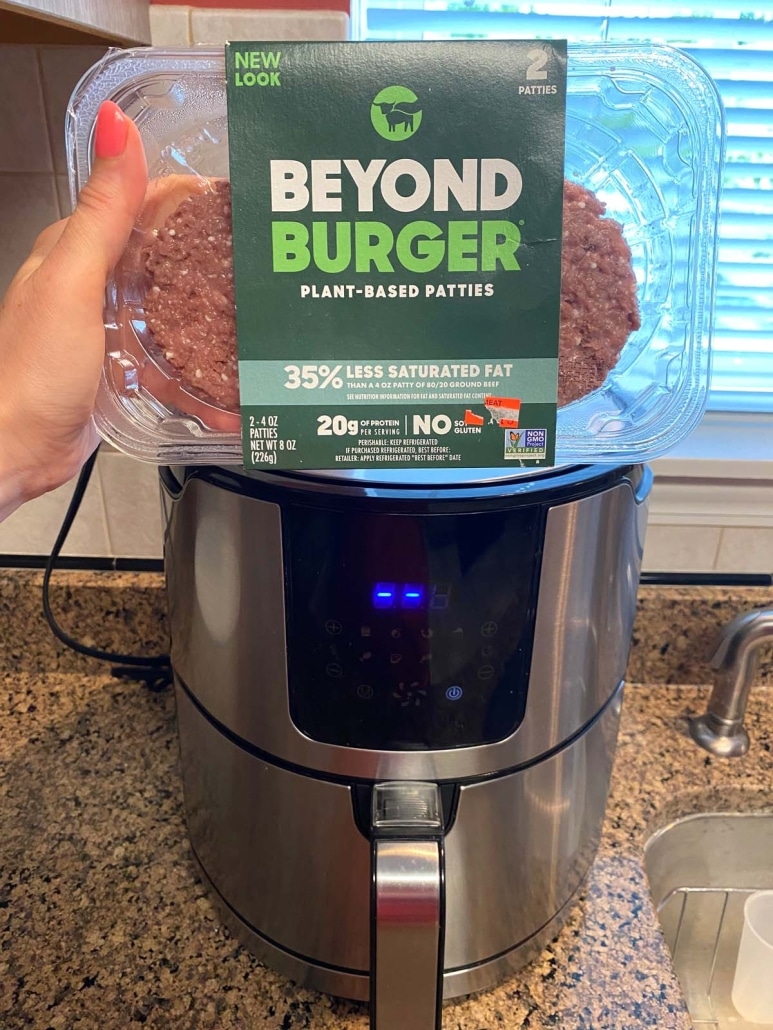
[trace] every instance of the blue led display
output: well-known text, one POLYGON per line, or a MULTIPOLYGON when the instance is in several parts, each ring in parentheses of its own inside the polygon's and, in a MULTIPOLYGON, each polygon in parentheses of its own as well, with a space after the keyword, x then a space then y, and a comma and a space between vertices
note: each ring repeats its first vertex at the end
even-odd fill
POLYGON ((402 609, 417 609, 423 606, 425 590, 423 586, 415 584, 406 584, 402 586, 401 603, 402 609))
POLYGON ((415 610, 428 608, 439 611, 448 609, 450 596, 450 584, 397 583, 381 581, 373 585, 371 595, 373 609, 379 610, 392 609, 415 610))
POLYGON ((397 596, 397 587, 396 583, 380 582, 373 587, 372 596, 372 601, 374 609, 389 609, 395 607, 397 596))

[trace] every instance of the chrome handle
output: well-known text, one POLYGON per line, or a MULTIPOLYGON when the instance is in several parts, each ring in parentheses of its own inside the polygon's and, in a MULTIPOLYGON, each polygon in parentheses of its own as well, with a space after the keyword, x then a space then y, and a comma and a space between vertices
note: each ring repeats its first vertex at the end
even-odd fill
POLYGON ((405 782, 378 783, 374 788, 371 824, 372 843, 371 1022, 371 1030, 440 1030, 442 997, 444 897, 443 866, 443 823, 440 791, 436 784, 405 782))

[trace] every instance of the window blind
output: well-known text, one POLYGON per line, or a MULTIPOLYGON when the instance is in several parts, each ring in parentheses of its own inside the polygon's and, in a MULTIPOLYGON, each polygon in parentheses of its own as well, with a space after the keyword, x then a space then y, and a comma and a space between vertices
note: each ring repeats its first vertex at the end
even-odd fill
POLYGON ((619 0, 595 5, 572 0, 542 3, 520 3, 503 0, 354 0, 354 31, 356 38, 376 40, 440 39, 565 38, 571 41, 661 42, 689 51, 716 81, 725 108, 727 137, 726 160, 722 191, 713 346, 714 354, 710 406, 720 411, 773 411, 773 10, 732 8, 703 0, 695 0, 688 6, 653 0, 645 6, 619 0))

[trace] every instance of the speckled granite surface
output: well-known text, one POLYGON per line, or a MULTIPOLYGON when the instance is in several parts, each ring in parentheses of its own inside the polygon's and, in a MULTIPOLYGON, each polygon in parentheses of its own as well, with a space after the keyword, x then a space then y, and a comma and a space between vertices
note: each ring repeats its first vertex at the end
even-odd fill
MULTIPOLYGON (((628 669, 628 681, 671 684, 697 684, 710 682, 709 658, 720 630, 738 615, 754 609, 773 606, 773 589, 763 588, 640 587, 637 614, 628 669)), ((760 650, 758 682, 773 686, 773 649, 760 650)))
MULTIPOLYGON (((261 966, 227 935, 195 871, 184 831, 172 695, 149 693, 133 683, 112 680, 99 665, 85 662, 78 672, 63 657, 57 667, 45 665, 41 624, 34 607, 9 607, 10 588, 0 585, 4 647, 0 654, 0 1021, 2 1029, 120 1030, 137 1025, 168 1030, 284 1030, 364 1030, 368 1022, 363 1008, 306 991, 261 966)), ((752 695, 748 723, 754 744, 748 757, 730 764, 712 760, 680 736, 679 716, 704 704, 705 692, 686 688, 639 686, 628 688, 609 807, 599 853, 581 899, 561 933, 533 965, 495 989, 444 1008, 444 1030, 476 1030, 561 1027, 565 1030, 632 1030, 639 1027, 686 1030, 690 1027, 649 897, 642 861, 644 839, 666 820, 695 811, 773 807, 773 695, 759 687, 752 695)), ((110 646, 126 646, 120 632, 123 604, 142 586, 128 577, 104 620, 88 624, 110 646)), ((151 604, 130 628, 142 628, 149 651, 164 643, 151 604)), ((61 585, 83 599, 83 581, 61 585)))
MULTIPOLYGON (((638 608, 628 672, 629 681, 670 684, 701 684, 709 681, 708 657, 719 629, 737 615, 751 609, 773 605, 773 591, 765 588, 714 588, 641 587, 639 593, 638 608)), ((110 649, 128 649, 148 654, 163 652, 168 646, 164 586, 161 574, 58 572, 52 580, 52 606, 64 628, 70 630, 79 640, 110 649)), ((59 647, 49 632, 30 634, 30 626, 39 624, 41 572, 0 569, 0 624, 3 628, 0 643, 0 661, 19 661, 29 670, 78 672, 101 668, 59 647)), ((773 650, 761 652, 758 682, 773 685, 773 650)))
MULTIPOLYGON (((0 1025, 6 1030, 34 1028, 122 1030, 135 1024, 170 1030, 365 1028, 364 1009, 302 990, 258 964, 226 934, 195 871, 186 840, 182 814, 172 698, 104 677, 60 673, 3 675, 0 750, 0 1025)), ((700 809, 704 803, 759 806, 773 773, 770 750, 760 747, 761 736, 773 741, 773 715, 767 690, 755 693, 750 724, 756 743, 751 757, 731 766, 708 762, 677 735, 673 719, 698 698, 683 688, 628 689, 612 795, 600 850, 582 899, 561 934, 534 965, 494 990, 445 1007, 444 1030, 557 1027, 602 1030, 642 1027, 689 1028, 650 901, 641 861, 643 839, 661 817, 700 809)))
MULTIPOLYGON (((158 654, 168 650, 166 603, 163 577, 159 574, 78 572, 62 571, 52 577, 50 595, 51 607, 61 627, 82 643, 106 650, 144 654, 158 654)), ((43 620, 41 605, 42 571, 0 569, 0 666, 22 668, 31 672, 102 672, 104 664, 81 657, 59 644, 43 620)))

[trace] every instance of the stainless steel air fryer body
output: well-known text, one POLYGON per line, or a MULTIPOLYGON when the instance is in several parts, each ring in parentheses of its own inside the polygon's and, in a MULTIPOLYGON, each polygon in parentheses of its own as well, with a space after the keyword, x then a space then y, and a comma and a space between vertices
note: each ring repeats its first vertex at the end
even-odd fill
POLYGON ((331 993, 372 1001, 374 1026, 420 1028, 437 1024, 436 982, 446 999, 484 988, 530 959, 556 933, 595 853, 605 807, 635 607, 650 471, 636 466, 620 469, 589 467, 454 485, 410 485, 328 475, 242 474, 219 469, 162 470, 167 516, 166 556, 186 810, 193 849, 231 925, 262 959, 298 981, 331 993))

